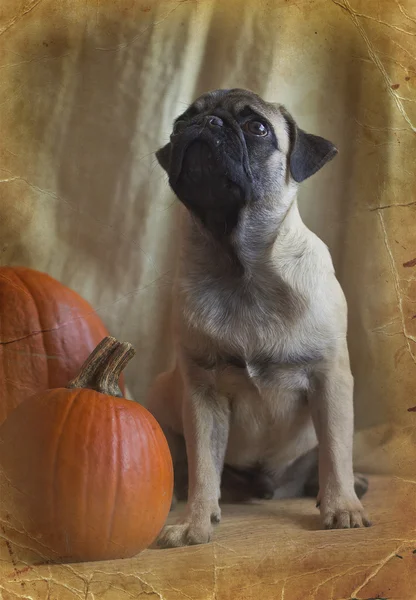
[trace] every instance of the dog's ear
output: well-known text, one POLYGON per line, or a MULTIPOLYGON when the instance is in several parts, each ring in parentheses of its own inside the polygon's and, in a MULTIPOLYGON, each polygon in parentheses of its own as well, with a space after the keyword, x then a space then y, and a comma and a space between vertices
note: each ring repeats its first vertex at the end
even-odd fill
POLYGON ((171 150, 171 144, 170 142, 156 152, 156 157, 159 163, 164 170, 168 172, 170 164, 171 150))
POLYGON ((319 136, 307 133, 298 127, 293 118, 284 107, 281 107, 281 111, 287 122, 290 141, 289 156, 289 165, 291 174, 294 180, 299 183, 310 177, 318 171, 338 153, 337 148, 329 141, 319 136))

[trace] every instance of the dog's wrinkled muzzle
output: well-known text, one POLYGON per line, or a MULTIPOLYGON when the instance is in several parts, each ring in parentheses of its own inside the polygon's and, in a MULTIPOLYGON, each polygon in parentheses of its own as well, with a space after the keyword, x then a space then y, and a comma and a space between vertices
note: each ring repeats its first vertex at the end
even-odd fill
POLYGON ((182 166, 182 174, 196 183, 222 173, 223 169, 219 160, 215 155, 215 151, 207 141, 199 139, 195 139, 186 149, 183 157, 182 166))
POLYGON ((189 126, 182 134, 171 137, 172 148, 171 151, 171 159, 169 177, 170 184, 174 186, 183 172, 188 173, 192 178, 192 175, 199 176, 208 173, 216 168, 219 172, 220 161, 219 152, 224 143, 224 135, 220 127, 210 128, 204 124, 189 126))

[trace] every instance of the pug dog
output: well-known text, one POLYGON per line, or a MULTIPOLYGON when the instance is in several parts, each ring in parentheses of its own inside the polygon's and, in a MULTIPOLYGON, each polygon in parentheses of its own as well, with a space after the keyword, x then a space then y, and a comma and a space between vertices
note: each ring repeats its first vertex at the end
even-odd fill
POLYGON ((303 224, 297 205, 297 186, 319 170, 338 153, 333 143, 302 130, 282 105, 266 102, 253 92, 241 89, 221 89, 204 94, 175 120, 169 143, 156 153, 157 160, 168 175, 170 187, 185 208, 182 215, 181 257, 174 287, 174 334, 176 357, 173 369, 159 376, 150 390, 147 406, 163 428, 170 447, 175 468, 175 488, 187 491, 186 515, 176 524, 165 527, 157 541, 162 548, 207 543, 221 515, 219 502, 222 489, 235 486, 238 496, 281 498, 317 494, 323 528, 353 528, 371 525, 359 499, 367 489, 367 479, 353 472, 353 382, 347 345, 347 306, 326 245, 303 224))

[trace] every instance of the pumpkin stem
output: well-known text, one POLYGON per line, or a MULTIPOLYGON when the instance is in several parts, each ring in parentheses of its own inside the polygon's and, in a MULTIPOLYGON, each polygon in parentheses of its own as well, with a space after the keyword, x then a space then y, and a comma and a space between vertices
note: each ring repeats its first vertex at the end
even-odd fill
POLYGON ((134 356, 135 351, 131 344, 124 342, 120 343, 115 338, 108 336, 102 340, 86 360, 81 368, 80 372, 77 377, 70 381, 67 386, 69 388, 89 388, 104 394, 119 397, 123 396, 118 384, 118 381, 121 373, 129 361, 134 356))
POLYGON ((119 387, 118 381, 121 373, 127 364, 135 354, 135 351, 131 344, 126 342, 121 342, 113 351, 108 361, 97 374, 96 383, 96 390, 102 393, 118 397, 124 397, 119 387))

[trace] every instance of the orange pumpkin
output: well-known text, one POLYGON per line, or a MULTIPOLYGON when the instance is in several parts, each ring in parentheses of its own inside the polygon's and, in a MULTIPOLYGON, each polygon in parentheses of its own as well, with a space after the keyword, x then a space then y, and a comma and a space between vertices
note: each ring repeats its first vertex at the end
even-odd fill
POLYGON ((81 366, 92 350, 109 333, 92 307, 78 294, 46 274, 23 267, 0 267, 0 424, 19 403, 33 394, 51 388, 62 387, 77 374, 81 366))
POLYGON ((173 468, 168 444, 159 425, 149 412, 138 403, 124 399, 117 384, 120 373, 134 352, 130 344, 117 342, 114 338, 106 337, 85 362, 79 376, 67 387, 42 392, 20 404, 0 427, 0 466, 4 474, 3 490, 4 498, 10 498, 16 529, 27 533, 29 547, 35 539, 43 557, 50 560, 83 561, 131 557, 150 545, 161 530, 170 509, 173 490, 173 468))

